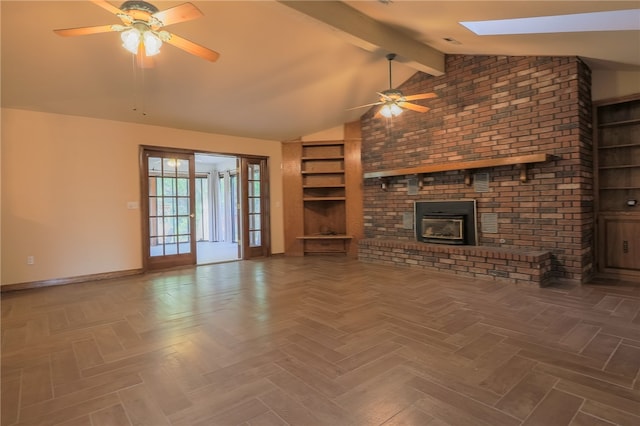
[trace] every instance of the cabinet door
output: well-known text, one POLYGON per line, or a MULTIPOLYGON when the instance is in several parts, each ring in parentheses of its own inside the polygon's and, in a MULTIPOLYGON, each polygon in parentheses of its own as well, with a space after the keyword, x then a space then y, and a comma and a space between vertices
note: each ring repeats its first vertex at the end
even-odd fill
POLYGON ((604 217, 605 247, 605 267, 610 268, 640 271, 640 218, 610 217, 604 217))

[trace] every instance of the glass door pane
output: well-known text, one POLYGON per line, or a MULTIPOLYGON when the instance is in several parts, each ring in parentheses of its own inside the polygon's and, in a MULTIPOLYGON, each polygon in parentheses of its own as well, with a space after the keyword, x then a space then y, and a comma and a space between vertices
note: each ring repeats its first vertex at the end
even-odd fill
POLYGON ((193 155, 145 151, 146 163, 146 177, 147 209, 146 216, 148 223, 148 231, 145 262, 148 268, 177 266, 195 264, 194 219, 194 196, 193 155))
POLYGON ((245 258, 269 256, 270 250, 269 244, 268 213, 264 206, 268 206, 268 183, 267 160, 264 158, 242 158, 242 207, 243 229, 245 232, 243 239, 243 243, 245 258))
POLYGON ((232 242, 237 243, 239 240, 238 212, 238 199, 237 174, 234 173, 229 175, 230 189, 229 191, 230 195, 229 213, 231 218, 231 228, 232 242))
POLYGON ((248 164, 248 205, 249 225, 248 229, 249 235, 249 247, 256 247, 261 246, 261 214, 260 203, 261 199, 260 194, 261 193, 260 188, 261 181, 260 174, 260 164, 248 164))
POLYGON ((195 178, 196 186, 195 191, 196 199, 195 197, 196 217, 196 241, 206 241, 210 240, 210 226, 211 220, 209 186, 209 179, 205 176, 198 176, 195 178))

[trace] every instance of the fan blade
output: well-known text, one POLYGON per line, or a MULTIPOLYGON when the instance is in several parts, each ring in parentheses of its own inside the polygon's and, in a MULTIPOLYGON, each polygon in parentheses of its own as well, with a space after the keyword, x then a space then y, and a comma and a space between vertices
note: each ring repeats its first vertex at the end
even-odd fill
POLYGON ((418 94, 414 95, 404 96, 404 99, 408 101, 415 100, 425 99, 429 99, 438 97, 439 96, 435 93, 425 93, 421 94, 418 94))
POLYGON ((92 0, 93 3, 102 8, 116 15, 123 13, 120 9, 103 0, 92 0))
POLYGON ((164 27, 166 26, 195 19, 203 16, 203 13, 195 6, 191 3, 186 3, 161 11, 151 15, 160 21, 164 27))
POLYGON ((214 51, 171 33, 168 33, 168 38, 166 42, 189 53, 202 58, 209 61, 214 62, 217 60, 220 55, 214 51))
POLYGON ((381 92, 376 92, 381 98, 382 99, 381 102, 382 104, 385 101, 392 101, 393 99, 389 96, 381 92))
POLYGON ((60 36, 77 36, 94 34, 107 32, 114 31, 118 31, 111 25, 101 25, 103 26, 84 27, 65 29, 58 29, 53 31, 60 36))
POLYGON ((371 106, 383 104, 383 102, 377 102, 373 103, 362 105, 355 107, 347 109, 347 111, 363 108, 367 107, 371 107, 371 106))
POLYGON ((398 106, 402 108, 404 108, 418 112, 424 113, 430 110, 430 108, 423 106, 407 102, 398 102, 398 106))

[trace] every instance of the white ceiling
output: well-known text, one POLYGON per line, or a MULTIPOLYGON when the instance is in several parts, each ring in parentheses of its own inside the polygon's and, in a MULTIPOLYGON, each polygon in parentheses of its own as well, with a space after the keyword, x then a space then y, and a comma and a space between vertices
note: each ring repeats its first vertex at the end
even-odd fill
MULTIPOLYGON (((118 33, 110 33, 65 38, 53 34, 54 29, 119 23, 118 18, 88 1, 13 1, 1 0, 1 38, 2 106, 7 107, 142 123, 216 133, 279 140, 285 140, 331 128, 356 119, 367 110, 346 110, 352 107, 377 101, 376 92, 388 88, 386 55, 390 47, 371 43, 363 48, 353 43, 352 37, 282 3, 274 1, 193 1, 205 17, 169 26, 167 30, 221 53, 220 59, 213 64, 168 45, 164 45, 152 69, 141 70, 134 67, 129 53, 121 47, 118 33)), ((488 20, 640 8, 640 1, 396 1, 387 4, 377 1, 346 1, 347 5, 402 35, 444 53, 490 55, 573 55, 582 57, 594 68, 640 71, 640 31, 612 31, 491 36, 479 36, 460 25, 460 21, 488 20), (457 43, 446 42, 445 38, 453 38, 457 43)), ((400 54, 393 66, 393 86, 399 85, 416 71, 414 58, 400 54)), ((184 3, 180 1, 155 1, 154 5, 162 10, 184 3)))

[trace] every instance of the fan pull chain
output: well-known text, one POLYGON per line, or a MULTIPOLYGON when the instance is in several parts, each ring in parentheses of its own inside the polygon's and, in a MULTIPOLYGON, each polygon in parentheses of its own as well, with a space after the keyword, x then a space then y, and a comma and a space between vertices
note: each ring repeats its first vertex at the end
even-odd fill
POLYGON ((135 112, 139 112, 138 103, 139 102, 138 95, 140 95, 141 103, 141 116, 147 116, 145 105, 145 98, 144 94, 145 90, 145 81, 144 68, 140 67, 141 69, 138 74, 137 57, 134 55, 132 55, 132 63, 133 85, 133 106, 132 110, 135 112), (140 93, 137 92, 140 87, 140 93))
POLYGON ((140 71, 141 77, 141 100, 142 116, 146 116, 147 115, 146 111, 145 98, 146 89, 145 84, 145 71, 143 66, 140 71))
POLYGON ((133 97, 133 107, 132 109, 135 113, 137 110, 137 72, 135 64, 135 59, 132 55, 132 74, 133 78, 132 81, 133 91, 132 89, 133 97))

